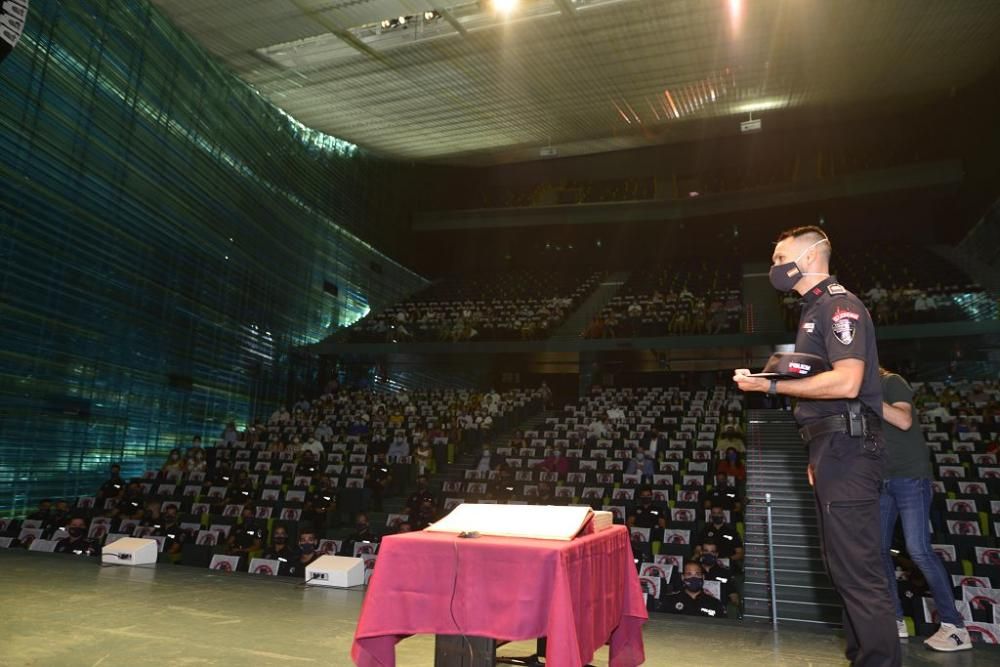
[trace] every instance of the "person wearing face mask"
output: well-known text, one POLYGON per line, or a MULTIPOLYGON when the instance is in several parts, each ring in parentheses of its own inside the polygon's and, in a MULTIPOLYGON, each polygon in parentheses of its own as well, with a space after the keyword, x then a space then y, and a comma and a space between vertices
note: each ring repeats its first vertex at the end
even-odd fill
POLYGON ((718 546, 713 540, 706 540, 699 546, 697 558, 702 567, 705 580, 719 582, 721 589, 721 600, 730 602, 738 611, 740 607, 740 596, 737 590, 737 581, 732 570, 721 564, 718 546))
POLYGON ((289 543, 288 532, 285 526, 277 525, 273 530, 271 545, 264 549, 261 557, 267 559, 276 560, 279 562, 278 569, 278 576, 295 576, 290 573, 289 568, 294 566, 295 561, 299 559, 301 554, 289 543))
POLYGON ((100 556, 101 549, 98 541, 87 538, 87 524, 84 518, 76 516, 71 518, 65 527, 68 535, 57 542, 53 552, 77 555, 92 556, 100 556))
POLYGON ((715 618, 724 617, 726 612, 725 607, 721 601, 713 597, 704 591, 704 584, 705 578, 702 566, 698 561, 691 560, 684 563, 681 590, 662 597, 661 610, 670 613, 694 616, 703 616, 715 618))
POLYGON ((319 541, 315 529, 308 527, 303 527, 300 531, 298 543, 298 556, 291 561, 287 568, 287 576, 300 577, 305 577, 307 567, 322 555, 318 550, 318 545, 319 541))
POLYGON ((718 546, 718 552, 721 557, 728 558, 733 566, 742 564, 744 553, 742 542, 740 537, 734 526, 727 522, 724 508, 718 504, 710 508, 709 522, 703 530, 699 539, 700 543, 712 542, 718 546))
POLYGON ((654 503, 651 487, 644 487, 639 490, 637 502, 626 517, 626 524, 629 528, 634 527, 651 529, 650 536, 650 541, 663 541, 663 531, 667 526, 667 508, 661 503, 654 503))
POLYGON ((809 471, 817 504, 823 558, 834 586, 843 601, 846 655, 854 667, 895 667, 902 664, 894 610, 882 561, 879 492, 883 476, 882 395, 874 323, 863 303, 830 275, 831 244, 823 229, 813 226, 792 229, 780 235, 773 251, 769 278, 773 287, 782 292, 793 290, 804 298, 795 343, 795 352, 816 355, 831 370, 808 374, 795 380, 751 376, 749 369, 736 369, 733 380, 741 391, 798 398, 794 413, 803 440, 809 444, 809 471))
POLYGON ((725 455, 718 463, 716 467, 716 471, 724 474, 728 477, 734 478, 738 482, 746 481, 746 470, 741 458, 740 453, 734 448, 730 447, 725 451, 725 455))

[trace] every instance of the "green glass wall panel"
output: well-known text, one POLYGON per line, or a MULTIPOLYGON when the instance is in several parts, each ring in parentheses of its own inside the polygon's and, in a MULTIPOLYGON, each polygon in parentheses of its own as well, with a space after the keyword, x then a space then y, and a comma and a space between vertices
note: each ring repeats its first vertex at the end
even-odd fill
POLYGON ((41 497, 90 493, 112 460, 122 460, 129 475, 157 464, 165 450, 198 434, 211 438, 226 419, 244 420, 257 409, 284 397, 289 350, 325 337, 331 331, 426 284, 423 279, 374 249, 399 237, 405 219, 376 196, 407 180, 405 168, 381 160, 344 141, 305 128, 225 70, 145 1, 97 0, 33 0, 21 44, 0 65, 0 471, 0 514, 18 512, 41 497), (324 289, 324 283, 338 286, 336 297, 324 289))

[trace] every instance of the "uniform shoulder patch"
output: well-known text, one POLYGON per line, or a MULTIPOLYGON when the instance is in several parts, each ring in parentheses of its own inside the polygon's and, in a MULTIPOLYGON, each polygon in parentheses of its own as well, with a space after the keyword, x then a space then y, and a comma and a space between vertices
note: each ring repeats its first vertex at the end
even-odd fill
POLYGON ((827 286, 827 290, 829 294, 836 296, 837 295, 845 295, 849 292, 841 285, 836 283, 832 283, 827 286))

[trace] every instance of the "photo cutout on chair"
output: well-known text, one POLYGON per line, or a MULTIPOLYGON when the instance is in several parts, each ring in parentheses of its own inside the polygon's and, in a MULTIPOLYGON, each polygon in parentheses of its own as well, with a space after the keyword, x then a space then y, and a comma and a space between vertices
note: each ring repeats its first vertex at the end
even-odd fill
POLYGON ((239 556, 233 556, 220 554, 216 554, 212 558, 209 565, 209 569, 221 572, 235 572, 239 563, 239 556))
POLYGON ((332 539, 321 539, 317 548, 319 553, 325 555, 336 555, 340 552, 341 546, 341 541, 332 539))
POLYGON ((663 530, 663 544, 690 544, 690 530, 671 529, 669 528, 663 530))

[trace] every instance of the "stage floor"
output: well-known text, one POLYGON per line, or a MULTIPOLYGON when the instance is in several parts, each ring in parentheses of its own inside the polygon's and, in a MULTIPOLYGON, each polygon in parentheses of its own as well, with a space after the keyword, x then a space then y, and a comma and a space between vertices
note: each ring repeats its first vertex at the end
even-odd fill
MULTIPOLYGON (((306 587, 285 579, 224 573, 178 566, 159 565, 154 568, 100 567, 97 563, 60 555, 0 550, 0 665, 77 666, 211 665, 244 667, 262 665, 351 665, 349 650, 364 592, 306 587)), ((771 666, 804 667, 844 666, 841 637, 833 630, 783 627, 776 636, 768 625, 656 615, 645 627, 646 666, 677 665, 685 667, 771 666)), ((916 638, 904 642, 904 666, 940 665, 974 667, 1000 664, 999 647, 981 647, 957 654, 933 653, 916 638)), ((433 663, 433 636, 414 636, 397 645, 398 667, 431 667, 433 663)), ((501 647, 500 655, 532 654, 535 642, 519 642, 501 647)), ((607 648, 595 655, 593 665, 607 666, 607 648)))

